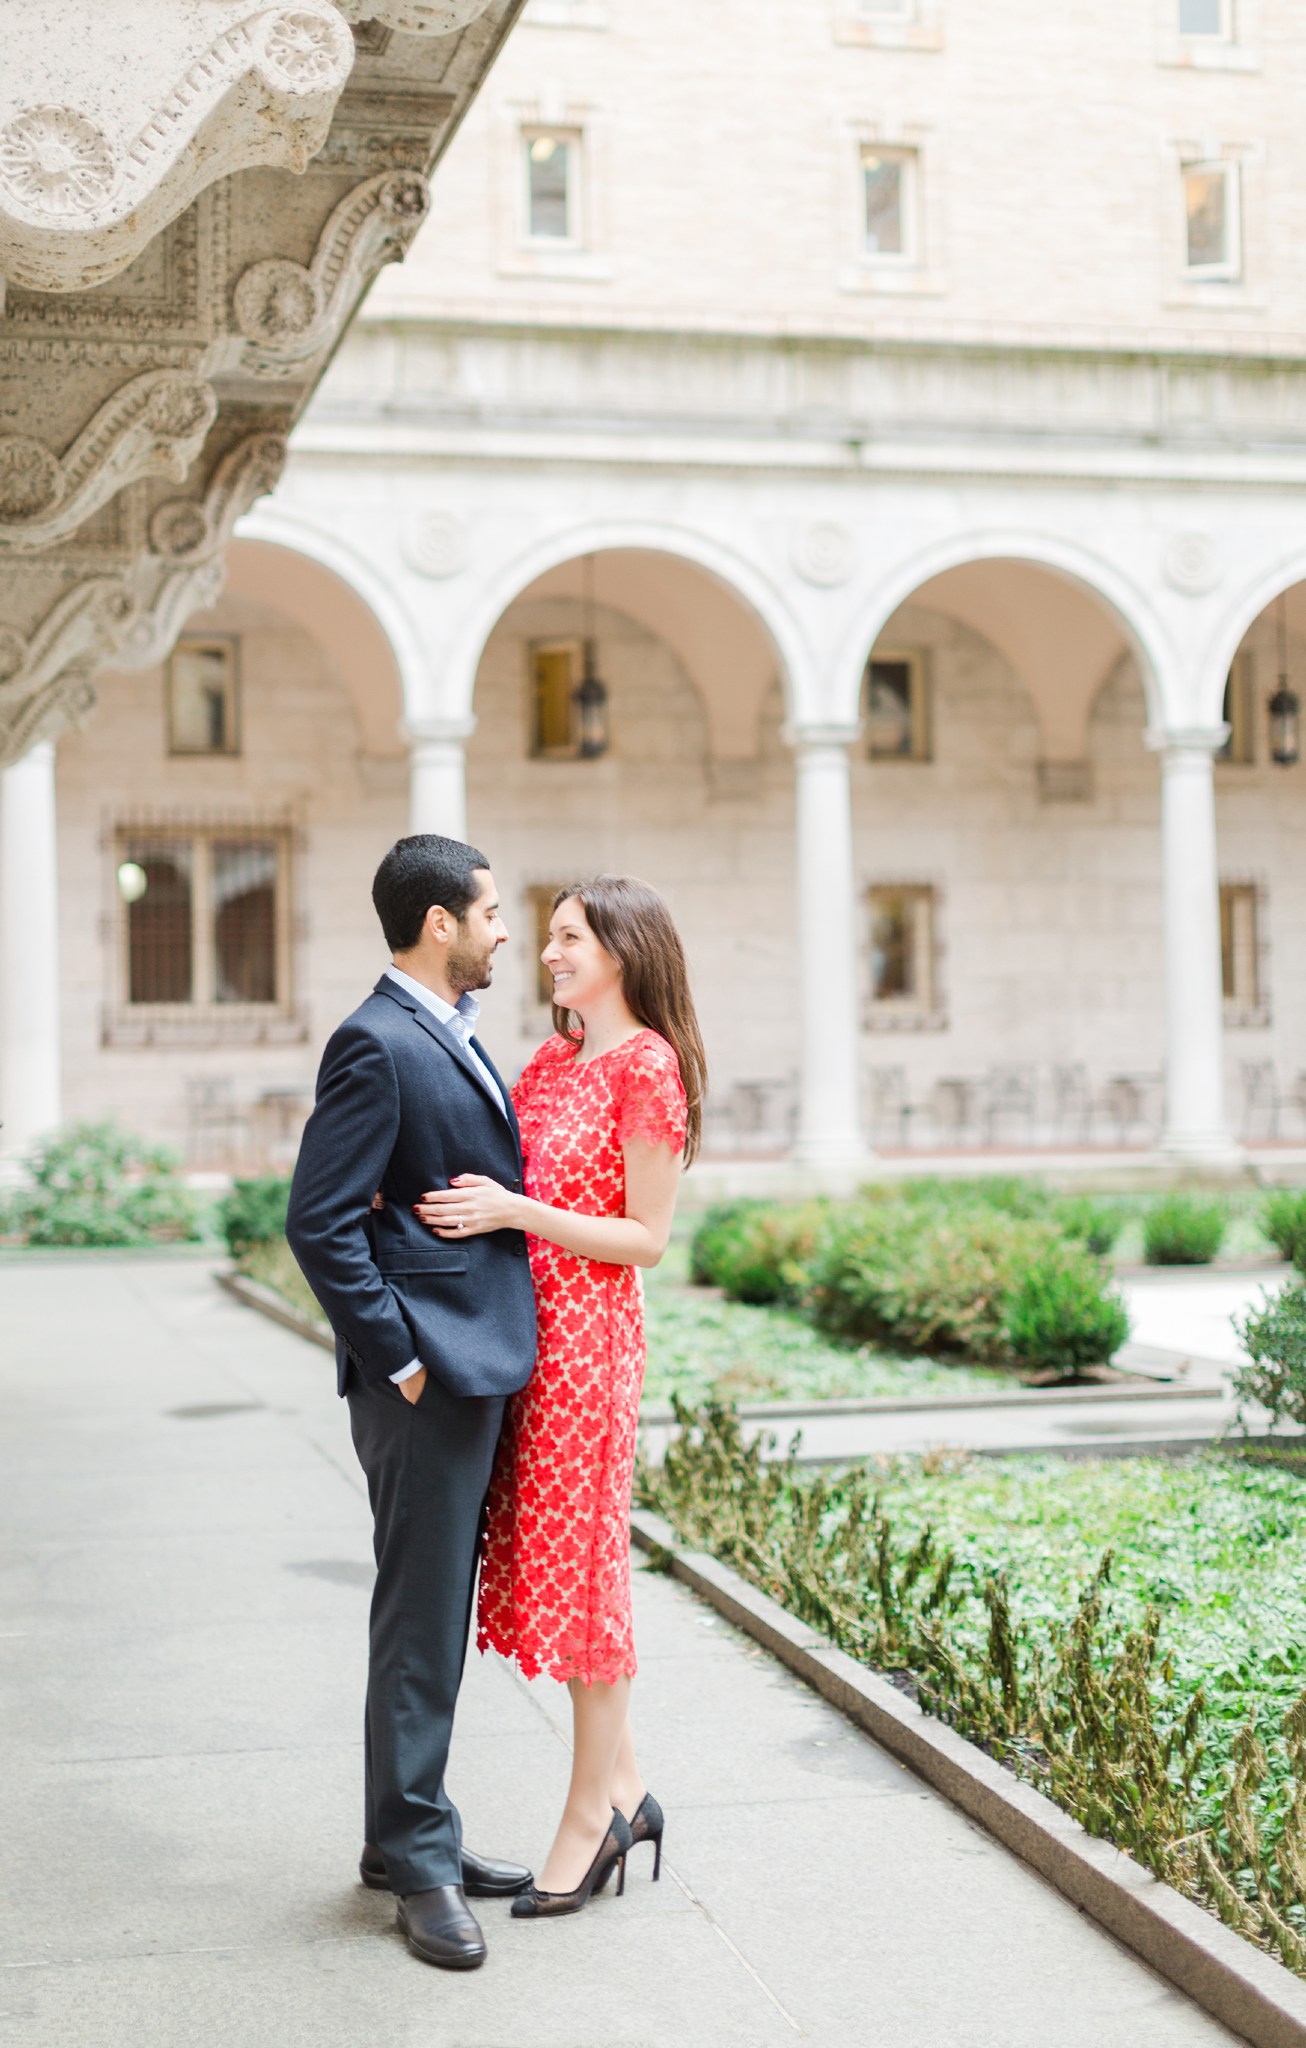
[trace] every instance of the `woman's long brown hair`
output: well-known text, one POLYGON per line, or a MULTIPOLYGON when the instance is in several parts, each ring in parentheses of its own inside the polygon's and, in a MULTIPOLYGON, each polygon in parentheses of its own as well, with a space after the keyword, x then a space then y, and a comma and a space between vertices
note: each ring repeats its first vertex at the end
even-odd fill
MULTIPOLYGON (((602 875, 561 888, 554 897, 553 910, 569 899, 579 900, 597 941, 621 966, 623 997, 640 1024, 662 1036, 675 1051, 687 1100, 686 1167, 699 1151, 707 1076, 706 1058, 692 998, 682 942, 662 896, 648 884, 634 878, 602 875)), ((583 1027, 577 1014, 554 1003, 552 1012, 555 1029, 577 1048, 583 1043, 583 1027)))

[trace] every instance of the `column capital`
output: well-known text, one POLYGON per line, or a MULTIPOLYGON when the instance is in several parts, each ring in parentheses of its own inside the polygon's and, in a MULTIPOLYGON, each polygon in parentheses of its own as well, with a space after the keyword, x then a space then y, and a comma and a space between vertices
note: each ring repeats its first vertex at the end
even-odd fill
POLYGON ((1149 750, 1165 756, 1215 756, 1225 744, 1231 729, 1226 722, 1210 727, 1150 728, 1144 734, 1145 744, 1149 750))
POLYGON ((789 722, 782 729, 782 738, 797 751, 846 749, 861 737, 861 722, 828 722, 808 724, 789 722))
POLYGON ((475 715, 465 714, 456 716, 404 718, 399 723, 399 733, 411 749, 434 744, 438 746, 463 745, 471 737, 478 725, 475 715))

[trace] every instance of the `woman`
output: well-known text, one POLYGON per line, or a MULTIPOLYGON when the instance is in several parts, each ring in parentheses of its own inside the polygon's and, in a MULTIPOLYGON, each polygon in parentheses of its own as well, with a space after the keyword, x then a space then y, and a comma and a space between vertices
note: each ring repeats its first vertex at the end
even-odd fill
POLYGON ((443 1239, 511 1227, 526 1231, 539 1312, 539 1355, 533 1380, 510 1402, 491 1489, 480 1587, 478 1645, 514 1657, 527 1677, 548 1673, 568 1684, 573 1708, 573 1766, 565 1809, 538 1884, 513 1902, 518 1918, 577 1911, 604 1882, 634 1842, 653 1840, 658 1876, 664 1816, 640 1777, 627 1711, 634 1673, 628 1522, 644 1354, 642 1287, 636 1268, 657 1265, 669 1239, 680 1167, 697 1151, 706 1069, 681 943, 662 898, 642 881, 604 876, 559 891, 542 960, 553 976, 555 1035, 535 1053, 512 1092, 522 1131, 526 1193, 516 1194, 479 1175, 462 1175, 416 1208, 443 1239))

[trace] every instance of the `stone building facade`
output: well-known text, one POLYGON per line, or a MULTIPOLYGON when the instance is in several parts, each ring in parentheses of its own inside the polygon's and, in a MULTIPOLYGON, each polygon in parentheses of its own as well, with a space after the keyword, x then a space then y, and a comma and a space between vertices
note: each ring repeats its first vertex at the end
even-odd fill
POLYGON ((873 1147, 1157 1145, 1176 1160, 1236 1164, 1240 1146, 1306 1130, 1306 781, 1291 706, 1306 677, 1306 283, 1294 258, 1306 220, 1306 32, 1260 0, 1114 0, 1087 15, 1026 0, 780 0, 768 10, 611 0, 532 0, 442 166, 439 210, 373 293, 296 433, 280 492, 241 522, 224 594, 190 621, 172 664, 100 679, 100 711, 57 747, 64 1103, 69 1114, 109 1109, 181 1141, 199 1163, 288 1151, 323 1037, 381 964, 366 887, 378 853, 405 827, 466 832, 492 856, 514 938, 487 1009, 487 1037, 512 1068, 549 1027, 534 964, 536 906, 548 886, 599 866, 642 872, 666 890, 690 947, 715 1076, 709 1142, 717 1154, 788 1153, 828 1177, 860 1170, 873 1147), (176 725, 204 661, 217 677, 222 745, 178 751, 176 725), (607 690, 588 748, 576 691, 592 669, 607 690), (188 945, 185 988, 145 954, 188 945))

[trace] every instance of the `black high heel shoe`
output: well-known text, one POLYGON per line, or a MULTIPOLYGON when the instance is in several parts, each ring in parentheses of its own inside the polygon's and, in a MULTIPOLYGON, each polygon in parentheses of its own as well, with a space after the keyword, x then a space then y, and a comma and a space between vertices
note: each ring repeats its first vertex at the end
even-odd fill
MULTIPOLYGON (((647 1840, 654 1844, 655 1852, 653 1882, 659 1880, 665 1819, 659 1803, 652 1794, 647 1791, 629 1824, 633 1847, 647 1840)), ((595 1885, 595 1891, 601 1890, 606 1882, 607 1872, 595 1885)))
POLYGON ((617 1897, 623 1893, 625 1880, 625 1860, 633 1841, 631 1828, 622 1815, 613 1808, 610 1827, 590 1867, 576 1889, 566 1893, 543 1891, 532 1885, 512 1900, 511 1917, 547 1917, 577 1912, 587 1903, 592 1894, 603 1888, 614 1867, 618 1868, 617 1897))

